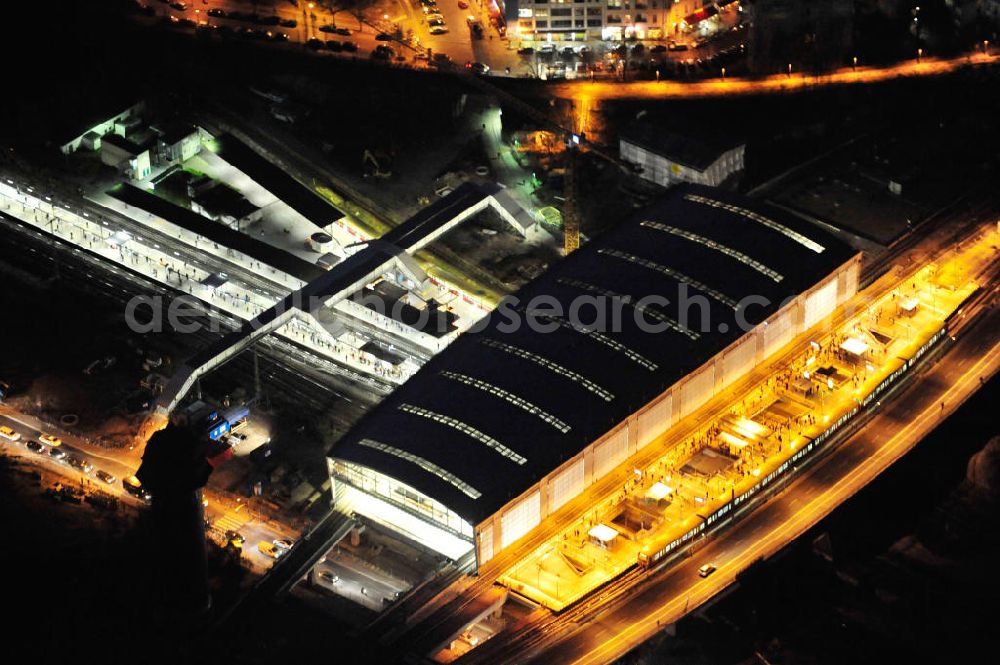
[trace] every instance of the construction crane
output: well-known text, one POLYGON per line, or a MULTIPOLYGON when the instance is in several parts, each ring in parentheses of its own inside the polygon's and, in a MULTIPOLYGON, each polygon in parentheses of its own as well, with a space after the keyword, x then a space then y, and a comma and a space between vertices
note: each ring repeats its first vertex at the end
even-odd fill
POLYGON ((564 179, 564 201, 563 212, 564 251, 567 256, 580 247, 580 223, 576 205, 576 196, 575 175, 577 156, 577 152, 573 137, 567 143, 567 155, 564 179))

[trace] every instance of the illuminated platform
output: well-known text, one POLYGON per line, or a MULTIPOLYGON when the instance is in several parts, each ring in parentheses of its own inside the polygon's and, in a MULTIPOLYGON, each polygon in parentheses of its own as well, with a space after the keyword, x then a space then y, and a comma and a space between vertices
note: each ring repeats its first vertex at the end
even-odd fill
POLYGON ((775 365, 769 378, 745 392, 734 394, 727 410, 710 415, 699 411, 673 427, 651 445, 661 456, 640 468, 620 467, 615 473, 627 480, 610 495, 601 497, 572 524, 505 572, 498 580, 514 591, 558 612, 638 563, 646 568, 666 560, 689 542, 722 523, 814 451, 910 368, 915 360, 944 337, 943 322, 976 288, 969 282, 956 288, 951 266, 928 265, 836 330, 806 343, 791 358, 775 365), (692 423, 702 420, 706 423, 691 433, 692 423))

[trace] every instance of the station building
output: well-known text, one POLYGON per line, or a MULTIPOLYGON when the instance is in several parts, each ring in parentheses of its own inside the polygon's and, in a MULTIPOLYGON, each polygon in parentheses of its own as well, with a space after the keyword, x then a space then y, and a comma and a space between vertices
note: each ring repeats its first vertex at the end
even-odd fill
POLYGON ((351 510, 456 560, 474 550, 478 567, 529 537, 540 524, 609 473, 618 473, 627 481, 631 456, 823 319, 857 292, 861 255, 825 231, 793 215, 727 192, 699 185, 682 185, 626 222, 596 238, 499 306, 478 329, 463 334, 367 415, 330 452, 329 465, 337 495, 351 510), (529 326, 526 309, 534 312, 529 326))

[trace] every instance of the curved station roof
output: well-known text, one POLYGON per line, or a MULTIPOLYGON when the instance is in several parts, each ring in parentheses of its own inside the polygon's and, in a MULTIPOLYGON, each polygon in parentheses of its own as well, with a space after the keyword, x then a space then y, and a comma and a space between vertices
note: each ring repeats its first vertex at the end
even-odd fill
POLYGON ((333 457, 377 470, 448 506, 471 524, 479 523, 744 334, 740 320, 754 326, 778 310, 785 299, 806 290, 844 264, 855 252, 826 232, 794 216, 735 195, 706 187, 684 186, 583 247, 499 306, 477 331, 466 332, 358 423, 330 452, 333 457), (698 305, 680 306, 683 294, 705 304, 708 328, 698 305), (763 296, 752 303, 742 303, 747 296, 763 296), (530 326, 524 308, 534 311, 530 326), (595 314, 602 302, 607 316, 595 314), (670 302, 647 300, 656 295, 670 302))

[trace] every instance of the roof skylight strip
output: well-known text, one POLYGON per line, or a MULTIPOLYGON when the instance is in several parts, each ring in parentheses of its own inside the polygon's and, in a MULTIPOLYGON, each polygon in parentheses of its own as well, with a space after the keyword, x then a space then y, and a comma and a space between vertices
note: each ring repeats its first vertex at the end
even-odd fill
POLYGON ((694 194, 684 194, 686 200, 735 213, 782 234, 816 253, 822 253, 826 248, 802 234, 786 226, 748 209, 735 205, 722 202, 706 197, 694 194))
POLYGON ((549 424, 564 434, 570 431, 570 426, 561 420, 532 403, 504 389, 477 378, 451 371, 441 371, 441 375, 447 378, 481 390, 506 401, 549 424))
POLYGON ((562 317, 535 313, 534 316, 547 320, 591 338, 613 350, 624 355, 635 363, 652 372, 658 368, 657 364, 625 345, 600 332, 572 322, 562 317))
POLYGON ((692 232, 669 225, 650 221, 642 221, 641 226, 665 232, 692 241, 719 252, 729 257, 737 260, 777 282, 781 282, 784 278, 782 274, 768 267, 764 264, 741 252, 716 241, 692 232))
POLYGON ((621 250, 610 248, 600 248, 598 252, 606 255, 625 260, 645 268, 659 272, 707 294, 720 302, 736 310, 739 305, 735 300, 711 287, 680 272, 651 260, 621 250))
POLYGON ((609 402, 615 398, 613 394, 587 378, 544 357, 519 347, 481 336, 480 341, 487 346, 533 362, 554 373, 572 380, 600 397, 605 401, 609 402))
POLYGON ((638 311, 648 315, 663 323, 676 332, 683 334, 692 340, 696 340, 700 337, 699 333, 692 331, 670 317, 640 303, 631 295, 618 293, 580 280, 569 278, 557 278, 557 282, 565 285, 612 298, 618 298, 638 311))
POLYGON ((458 489, 471 498, 478 499, 482 493, 447 470, 420 456, 375 440, 366 438, 359 441, 359 445, 374 449, 407 461, 444 480, 458 489))
POLYGON ((412 405, 403 402, 398 408, 405 412, 423 417, 448 426, 476 440, 493 449, 504 457, 508 458, 520 465, 526 464, 527 459, 504 445, 495 439, 475 428, 455 418, 412 405))

